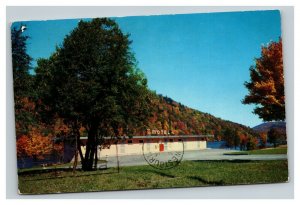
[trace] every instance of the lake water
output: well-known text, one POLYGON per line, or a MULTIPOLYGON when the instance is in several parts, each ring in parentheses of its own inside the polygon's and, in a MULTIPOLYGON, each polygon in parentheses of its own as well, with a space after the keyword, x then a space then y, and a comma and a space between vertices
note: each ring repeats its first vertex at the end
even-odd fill
POLYGON ((224 141, 216 141, 212 142, 207 142, 207 148, 216 149, 225 149, 236 150, 240 150, 239 146, 235 149, 234 147, 230 148, 229 148, 225 146, 226 144, 226 142, 224 141))

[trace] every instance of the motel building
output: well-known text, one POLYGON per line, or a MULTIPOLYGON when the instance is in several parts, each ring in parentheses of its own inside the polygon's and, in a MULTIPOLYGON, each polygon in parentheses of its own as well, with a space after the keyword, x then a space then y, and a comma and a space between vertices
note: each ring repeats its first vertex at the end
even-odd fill
MULTIPOLYGON (((169 152, 176 151, 180 151, 203 150, 207 148, 207 143, 208 139, 213 140, 214 136, 212 135, 148 135, 144 136, 135 136, 129 137, 125 136, 121 137, 116 141, 116 140, 113 141, 118 143, 112 143, 104 148, 100 149, 98 145, 97 152, 98 158, 119 156, 132 155, 142 155, 149 152, 154 153, 169 152)), ((87 137, 81 137, 81 150, 84 155, 86 148, 87 137)), ((168 134, 163 130, 158 133, 168 134)), ((111 138, 105 138, 105 140, 111 140, 111 138)))

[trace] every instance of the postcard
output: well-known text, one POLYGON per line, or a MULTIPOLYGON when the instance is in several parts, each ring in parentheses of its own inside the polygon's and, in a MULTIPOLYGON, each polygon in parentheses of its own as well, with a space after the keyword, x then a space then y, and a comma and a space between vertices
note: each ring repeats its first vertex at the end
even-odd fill
POLYGON ((283 59, 280 11, 276 10, 258 11, 226 12, 139 16, 50 20, 44 21, 23 21, 11 23, 11 36, 15 113, 18 186, 20 194, 37 194, 151 189, 280 183, 288 182, 288 169, 283 59))

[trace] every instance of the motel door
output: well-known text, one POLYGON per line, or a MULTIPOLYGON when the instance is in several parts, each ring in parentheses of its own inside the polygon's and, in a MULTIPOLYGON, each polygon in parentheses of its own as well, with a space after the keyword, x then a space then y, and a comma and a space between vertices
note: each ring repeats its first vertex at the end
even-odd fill
POLYGON ((159 144, 159 151, 162 152, 164 151, 164 144, 159 144))

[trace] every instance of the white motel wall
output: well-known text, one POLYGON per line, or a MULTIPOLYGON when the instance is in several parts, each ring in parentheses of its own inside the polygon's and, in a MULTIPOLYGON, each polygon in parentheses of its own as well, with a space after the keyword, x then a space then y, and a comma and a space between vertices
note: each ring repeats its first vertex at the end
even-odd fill
MULTIPOLYGON (((207 142, 208 138, 213 138, 213 135, 193 135, 189 136, 134 136, 131 138, 124 138, 118 141, 118 144, 113 144, 108 147, 100 150, 99 147, 97 153, 99 159, 105 157, 109 157, 131 155, 142 155, 143 153, 147 153, 152 152, 150 153, 168 152, 175 151, 202 150, 207 148, 207 142)), ((87 138, 80 138, 84 145, 81 148, 83 154, 85 154, 86 147, 85 144, 87 138)))

